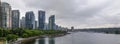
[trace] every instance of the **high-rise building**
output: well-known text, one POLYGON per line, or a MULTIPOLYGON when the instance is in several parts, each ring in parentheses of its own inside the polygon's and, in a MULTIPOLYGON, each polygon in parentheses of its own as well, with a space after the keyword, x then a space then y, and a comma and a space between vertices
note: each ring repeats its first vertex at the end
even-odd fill
POLYGON ((11 28, 12 26, 12 21, 11 10, 11 6, 7 3, 6 2, 2 2, 2 23, 3 21, 2 26, 4 28, 11 28))
POLYGON ((25 19, 26 28, 33 29, 34 29, 35 21, 35 17, 33 11, 28 11, 30 12, 26 12, 25 19))
POLYGON ((55 27, 55 15, 53 15, 49 17, 49 29, 53 29, 54 31, 55 27))
POLYGON ((59 26, 55 24, 55 29, 58 30, 59 30, 58 27, 59 26))
POLYGON ((35 29, 39 28, 38 27, 38 25, 36 24, 38 24, 36 20, 35 22, 35 29))
POLYGON ((1 0, 0 1, 0 28, 2 28, 2 9, 1 4, 1 0))
POLYGON ((45 25, 44 29, 49 30, 49 26, 48 23, 45 23, 45 25))
POLYGON ((39 23, 38 28, 40 29, 44 29, 45 25, 45 11, 41 11, 41 9, 38 13, 38 25, 39 23))
POLYGON ((19 20, 20 14, 19 10, 12 10, 12 28, 19 28, 19 20))
POLYGON ((20 26, 21 28, 25 28, 25 17, 22 17, 21 21, 20 19, 20 26))

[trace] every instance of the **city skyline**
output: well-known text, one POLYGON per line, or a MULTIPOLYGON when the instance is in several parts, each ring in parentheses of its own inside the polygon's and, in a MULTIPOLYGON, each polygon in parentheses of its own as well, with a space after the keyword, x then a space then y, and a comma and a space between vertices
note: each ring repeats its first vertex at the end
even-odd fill
MULTIPOLYGON (((19 2, 16 0, 3 0, 1 1, 10 3, 13 9, 21 9, 19 10, 23 12, 21 14, 23 17, 26 11, 30 11, 32 10, 37 13, 38 10, 45 10, 47 12, 46 15, 47 16, 46 19, 47 24, 49 22, 47 21, 50 15, 55 14, 56 16, 56 22, 57 24, 63 26, 63 27, 67 27, 71 28, 69 27, 74 26, 76 28, 82 28, 95 27, 93 28, 102 27, 120 27, 119 18, 120 17, 119 14, 120 13, 119 10, 120 9, 119 6, 120 2, 119 4, 119 0, 98 0, 100 1, 96 0, 90 0, 92 1, 84 0, 85 1, 81 0, 74 0, 76 1, 70 0, 69 1, 63 0, 59 1, 51 0, 52 1, 44 0, 45 1, 41 0, 30 1, 28 0, 19 0, 19 2), (11 3, 14 2, 16 3, 11 3), (38 3, 41 2, 43 3, 38 3), (56 3, 58 4, 55 4, 56 3)), ((37 16, 37 14, 34 15, 37 16)))
POLYGON ((116 44, 120 43, 119 41, 120 41, 119 37, 120 33, 120 0, 0 0, 0 44, 116 44))
POLYGON ((46 12, 42 10, 39 10, 38 13, 38 23, 37 20, 34 19, 36 18, 34 12, 32 11, 27 11, 24 18, 23 16, 21 20, 20 17, 21 16, 20 13, 22 13, 18 10, 12 10, 11 5, 10 4, 6 2, 2 2, 1 5, 2 9, 1 7, 2 11, 2 16, 1 14, 2 18, 2 21, 1 19, 2 23, 1 28, 14 28, 12 29, 18 28, 22 28, 35 29, 45 29, 43 30, 50 29, 62 29, 60 30, 64 29, 68 29, 66 27, 62 27, 58 28, 59 26, 55 24, 55 15, 51 15, 49 18, 49 23, 48 25, 45 21, 46 17, 46 12), (48 27, 49 27, 49 28, 48 29, 48 27))

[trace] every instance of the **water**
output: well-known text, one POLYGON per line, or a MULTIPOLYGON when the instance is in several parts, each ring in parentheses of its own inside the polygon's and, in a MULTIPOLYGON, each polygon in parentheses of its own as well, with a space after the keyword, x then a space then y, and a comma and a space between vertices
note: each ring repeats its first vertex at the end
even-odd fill
POLYGON ((37 44, 120 44, 120 35, 114 34, 110 34, 98 33, 94 33, 80 32, 75 32, 77 33, 73 33, 62 37, 52 38, 42 38, 36 39, 34 43, 37 44))

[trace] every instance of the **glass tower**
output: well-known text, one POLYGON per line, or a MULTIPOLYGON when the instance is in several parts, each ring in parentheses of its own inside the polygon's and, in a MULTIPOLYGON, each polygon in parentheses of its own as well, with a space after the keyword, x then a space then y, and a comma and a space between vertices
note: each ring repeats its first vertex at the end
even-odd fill
POLYGON ((31 10, 30 12, 26 12, 25 18, 25 22, 26 28, 30 29, 34 29, 35 21, 35 17, 33 12, 31 10))
POLYGON ((2 28, 2 9, 1 4, 1 0, 0 1, 0 28, 2 28))
POLYGON ((19 20, 20 14, 19 10, 12 10, 12 28, 19 28, 19 20))
POLYGON ((45 25, 45 11, 39 11, 38 14, 38 25, 39 23, 38 28, 40 29, 44 29, 45 25))
POLYGON ((11 11, 11 7, 8 3, 4 2, 2 2, 2 27, 5 28, 11 28, 12 26, 12 18, 11 11))
POLYGON ((55 27, 55 15, 53 15, 49 17, 49 29, 53 29, 54 31, 55 27))

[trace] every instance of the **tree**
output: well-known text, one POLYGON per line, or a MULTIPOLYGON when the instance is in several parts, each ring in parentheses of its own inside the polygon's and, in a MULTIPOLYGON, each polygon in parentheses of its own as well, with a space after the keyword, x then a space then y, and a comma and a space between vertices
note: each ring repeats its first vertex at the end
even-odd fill
POLYGON ((23 33, 22 37, 24 38, 28 37, 28 34, 24 33, 23 33))
POLYGON ((6 37, 8 41, 10 40, 14 40, 18 38, 18 36, 13 34, 8 34, 6 37))

